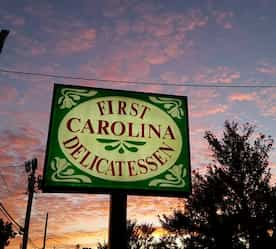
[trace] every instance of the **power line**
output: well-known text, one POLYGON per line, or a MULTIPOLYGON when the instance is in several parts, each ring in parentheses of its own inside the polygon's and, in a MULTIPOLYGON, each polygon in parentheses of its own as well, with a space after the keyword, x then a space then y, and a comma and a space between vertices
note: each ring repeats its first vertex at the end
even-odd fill
POLYGON ((2 213, 4 213, 9 220, 13 222, 20 230, 23 230, 23 227, 11 216, 7 210, 0 201, 0 206, 2 213))
POLYGON ((4 215, 18 227, 20 231, 23 231, 24 230, 22 226, 12 217, 2 203, 0 201, 0 209, 4 215))
POLYGON ((228 84, 221 82, 210 82, 207 84, 181 82, 175 83, 177 82, 166 82, 146 81, 148 82, 142 81, 137 81, 117 80, 111 79, 95 78, 77 77, 66 75, 61 75, 44 73, 30 72, 2 69, 0 67, 0 72, 5 73, 13 74, 17 74, 29 76, 36 76, 49 78, 66 79, 74 80, 91 81, 104 82, 119 83, 123 83, 139 85, 143 85, 174 86, 179 86, 199 88, 276 88, 276 83, 274 82, 270 84, 265 84, 260 82, 253 85, 252 85, 247 82, 246 83, 242 82, 226 83, 228 84))
POLYGON ((11 168, 22 167, 24 167, 24 164, 19 164, 21 165, 6 165, 2 166, 4 165, 0 166, 0 168, 9 168, 7 167, 11 168))
POLYGON ((9 220, 10 220, 9 216, 5 213, 3 209, 0 207, 0 210, 5 217, 9 220))

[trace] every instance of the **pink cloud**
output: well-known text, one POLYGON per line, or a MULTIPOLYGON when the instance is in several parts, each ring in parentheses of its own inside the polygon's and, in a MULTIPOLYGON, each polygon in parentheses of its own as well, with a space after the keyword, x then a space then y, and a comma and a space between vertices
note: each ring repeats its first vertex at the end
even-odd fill
POLYGON ((213 13, 212 13, 217 23, 217 24, 221 25, 224 29, 231 29, 233 28, 232 19, 234 15, 234 13, 230 11, 213 11, 213 13))
POLYGON ((96 30, 92 28, 88 28, 90 29, 84 29, 65 32, 62 35, 57 41, 55 48, 58 53, 63 54, 70 54, 82 52, 86 51, 94 47, 95 42, 96 38, 96 30))
MULTIPOLYGON (((158 65, 163 64, 180 57, 193 47, 193 42, 187 35, 188 33, 207 25, 208 19, 200 10, 189 10, 184 14, 179 14, 178 12, 162 13, 150 3, 138 3, 136 6, 132 6, 135 13, 140 17, 127 20, 115 21, 115 27, 105 26, 101 29, 105 35, 106 39, 111 40, 115 47, 111 53, 113 58, 114 50, 117 58, 118 54, 118 50, 124 54, 128 54, 127 60, 129 61, 135 57, 136 62, 142 60, 151 65, 158 65), (130 37, 136 37, 134 38, 129 41, 130 37), (136 56, 132 57, 133 53, 136 56)), ((107 15, 113 19, 117 12, 116 10, 125 11, 125 8, 122 8, 113 3, 116 5, 114 15, 107 15)))
POLYGON ((6 165, 12 164, 10 163, 13 162, 14 158, 14 157, 8 154, 3 153, 3 151, 1 151, 1 147, 0 146, 0 150, 3 154, 0 156, 0 160, 1 164, 6 165))
MULTIPOLYGON (((208 67, 200 68, 196 71, 196 73, 184 75, 178 74, 177 73, 168 71, 169 72, 164 72, 161 76, 162 79, 167 80, 172 82, 187 83, 193 83, 193 82, 198 84, 207 83, 213 84, 220 83, 226 83, 224 84, 232 83, 236 80, 240 79, 240 72, 228 67, 224 66, 217 66, 219 67, 211 68, 208 67)), ((196 94, 196 91, 193 92, 196 94)))
POLYGON ((48 35, 48 39, 43 41, 29 37, 28 35, 22 32, 17 32, 15 37, 16 41, 19 45, 17 49, 16 49, 18 54, 24 54, 28 53, 34 56, 44 55, 46 53, 51 54, 68 55, 87 51, 93 48, 95 45, 97 35, 96 34, 96 30, 93 28, 87 28, 73 27, 67 30, 63 28, 63 32, 57 32, 56 29, 45 27, 44 33, 48 35))
POLYGON ((238 102, 245 101, 254 101, 256 98, 256 93, 235 93, 233 94, 228 97, 230 100, 231 101, 240 101, 238 102))
MULTIPOLYGON (((139 42, 133 42, 124 40, 106 56, 104 60, 101 58, 96 58, 90 62, 86 64, 80 66, 80 70, 82 74, 91 74, 95 75, 100 78, 117 80, 128 81, 126 80, 135 81, 142 81, 147 78, 150 73, 150 65, 143 59, 144 55, 144 51, 139 42)), ((115 83, 111 86, 116 87, 117 85, 120 87, 124 87, 128 84, 120 83, 115 83)), ((109 86, 109 83, 101 83, 108 86, 109 86)), ((137 87, 134 85, 130 85, 131 86, 137 87)))
MULTIPOLYGON (((105 57, 99 57, 93 58, 93 61, 81 66, 80 71, 84 74, 96 75, 98 77, 108 79, 139 81, 145 81, 149 75, 152 66, 167 63, 184 55, 190 51, 193 47, 193 41, 187 38, 187 33, 206 26, 208 19, 200 10, 190 10, 184 15, 173 12, 166 14, 160 14, 156 8, 150 8, 151 4, 138 4, 134 9, 135 13, 140 13, 140 17, 127 20, 113 20, 116 15, 116 10, 111 16, 107 15, 115 22, 114 26, 104 26, 99 30, 104 39, 112 41, 111 45, 105 57)), ((124 87, 125 84, 116 84, 112 87, 124 87)), ((138 87, 134 85, 129 85, 130 89, 138 87)), ((125 11, 115 4, 115 6, 121 11, 125 11)), ((105 83, 101 84, 108 86, 111 84, 105 83)), ((95 81, 88 84, 95 85, 95 81)))
POLYGON ((2 8, 0 13, 1 17, 0 16, 0 20, 2 19, 3 22, 8 22, 10 26, 20 27, 24 26, 25 22, 25 18, 23 16, 13 15, 15 14, 5 13, 2 8))
POLYGON ((263 90, 262 90, 257 94, 256 101, 257 106, 260 110, 261 115, 271 117, 275 119, 276 119, 276 104, 275 106, 276 100, 276 90, 274 89, 265 89, 263 90))
POLYGON ((15 50, 18 56, 22 56, 28 55, 29 57, 30 53, 34 56, 42 55, 46 53, 48 51, 47 48, 46 42, 40 41, 31 37, 30 37, 22 31, 21 30, 19 31, 15 31, 13 35, 13 32, 12 34, 17 45, 15 48, 15 50))
POLYGON ((40 46, 35 46, 37 47, 32 47, 30 50, 31 55, 36 56, 41 55, 46 53, 47 51, 46 47, 40 46))
POLYGON ((207 68, 203 69, 193 76, 192 75, 192 79, 194 82, 201 83, 231 83, 240 78, 240 72, 234 70, 228 67, 223 66, 219 66, 216 68, 207 68))
POLYGON ((130 30, 130 26, 128 22, 124 21, 117 21, 116 26, 116 32, 119 36, 126 35, 127 35, 130 30))
POLYGON ((216 105, 218 106, 207 108, 206 109, 196 112, 191 112, 191 116, 194 117, 198 118, 201 117, 205 117, 214 115, 226 112, 226 111, 228 108, 228 106, 224 105, 216 105))
POLYGON ((16 88, 5 84, 0 86, 0 101, 1 105, 4 105, 10 103, 15 103, 18 95, 18 92, 16 88))
POLYGON ((42 151, 41 147, 42 143, 41 140, 42 134, 36 130, 34 130, 28 127, 22 127, 17 130, 6 130, 1 132, 0 137, 0 155, 4 155, 4 157, 0 156, 0 160, 1 164, 7 163, 10 165, 14 164, 18 164, 30 159, 34 156, 41 156, 42 151), (7 161, 8 158, 11 161, 7 161))
POLYGON ((211 153, 209 149, 207 141, 203 138, 205 130, 204 131, 199 137, 199 135, 195 136, 196 135, 191 135, 191 139, 194 141, 196 141, 195 143, 191 144, 191 161, 192 169, 194 169, 204 167, 210 163, 212 158, 211 155, 211 153))
POLYGON ((143 15, 141 19, 137 20, 132 24, 132 28, 133 32, 143 35, 145 38, 141 41, 142 51, 144 50, 145 59, 148 63, 153 64, 163 64, 184 54, 187 49, 190 49, 193 44, 191 40, 188 39, 186 34, 194 30, 202 27, 206 25, 208 19, 201 12, 196 10, 192 10, 184 15, 180 15, 176 13, 172 13, 164 15, 156 13, 148 13, 143 15), (153 38, 146 39, 145 34, 147 34, 153 38))
POLYGON ((175 72, 171 72, 167 71, 169 72, 165 72, 161 74, 160 78, 163 80, 167 82, 173 82, 177 83, 179 82, 183 83, 181 82, 187 82, 188 84, 189 80, 189 77, 184 75, 185 76, 182 76, 175 72))
POLYGON ((193 89, 188 89, 190 90, 185 94, 189 96, 189 110, 190 117, 195 118, 200 118, 205 117, 209 115, 214 115, 218 113, 220 113, 226 110, 226 106, 222 104, 218 106, 216 100, 219 96, 217 92, 213 89, 203 89, 200 91, 193 89))
POLYGON ((159 38, 172 35, 172 33, 180 34, 200 28, 206 25, 208 21, 208 17, 204 16, 200 10, 190 10, 185 13, 185 15, 176 12, 172 12, 164 14, 157 12, 159 11, 152 10, 145 12, 141 13, 142 18, 138 20, 134 23, 132 27, 134 31, 138 33, 142 32, 142 33, 146 32, 157 38, 159 38))
POLYGON ((276 75, 276 66, 266 62, 261 63, 257 68, 256 71, 262 73, 274 76, 276 75))

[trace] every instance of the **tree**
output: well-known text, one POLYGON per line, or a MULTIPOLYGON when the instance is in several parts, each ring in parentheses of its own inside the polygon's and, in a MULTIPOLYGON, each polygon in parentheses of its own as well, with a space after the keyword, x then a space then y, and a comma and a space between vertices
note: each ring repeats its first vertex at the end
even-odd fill
POLYGON ((4 222, 1 218, 0 220, 0 249, 4 249, 4 247, 8 245, 10 241, 10 239, 15 237, 16 233, 13 231, 12 227, 12 223, 4 222))
POLYGON ((108 249, 108 245, 105 243, 102 244, 100 243, 97 244, 97 249, 108 249))
POLYGON ((177 245, 176 240, 176 236, 174 235, 167 235, 162 237, 157 240, 153 235, 154 230, 156 229, 151 225, 153 224, 146 224, 146 223, 138 225, 136 221, 127 220, 127 230, 128 248, 131 249, 175 249, 179 248, 177 245))
MULTIPOLYGON (((137 222, 132 220, 128 220, 127 223, 127 231, 128 249, 178 249, 177 245, 175 241, 175 236, 165 236, 159 240, 157 242, 154 238, 153 233, 156 229, 150 224, 137 224, 137 222)), ((97 249, 107 249, 108 245, 105 243, 102 244, 98 242, 97 249)))
POLYGON ((187 200, 186 209, 185 213, 175 212, 169 216, 163 216, 160 220, 165 229, 187 235, 183 239, 183 243, 186 248, 230 249, 235 248, 248 248, 252 249, 263 248, 274 248, 276 243, 276 196, 275 188, 271 187, 269 182, 271 177, 268 167, 269 154, 272 148, 273 141, 271 137, 260 134, 256 134, 252 125, 246 124, 240 127, 237 122, 231 122, 225 121, 225 129, 222 138, 218 139, 212 132, 206 132, 205 137, 210 147, 213 158, 213 163, 208 166, 206 175, 202 175, 195 171, 193 173, 193 191, 191 196, 187 200))
POLYGON ((177 236, 175 235, 169 235, 161 237, 158 241, 153 243, 149 248, 150 249, 180 249, 177 243, 176 242, 177 236))
POLYGON ((149 248, 149 247, 153 242, 153 238, 154 238, 152 234, 155 230, 153 226, 150 224, 144 224, 138 225, 136 221, 127 220, 127 232, 128 248, 131 249, 149 248))

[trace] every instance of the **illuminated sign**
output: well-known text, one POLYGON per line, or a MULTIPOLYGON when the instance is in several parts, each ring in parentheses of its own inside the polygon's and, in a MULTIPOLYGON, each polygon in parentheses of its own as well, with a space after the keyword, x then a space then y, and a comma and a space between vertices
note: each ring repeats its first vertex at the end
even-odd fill
POLYGON ((187 101, 186 97, 174 96, 92 88, 61 85, 55 85, 48 141, 43 180, 44 190, 48 192, 91 192, 110 193, 114 191, 123 191, 132 194, 180 196, 190 192, 191 185, 190 180, 190 170, 188 126, 187 101))

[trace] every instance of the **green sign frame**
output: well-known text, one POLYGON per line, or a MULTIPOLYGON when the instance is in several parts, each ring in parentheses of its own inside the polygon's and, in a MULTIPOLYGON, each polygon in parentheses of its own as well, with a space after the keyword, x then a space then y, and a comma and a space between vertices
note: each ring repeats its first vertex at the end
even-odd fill
POLYGON ((191 175, 187 97, 181 96, 106 89, 77 86, 54 84, 49 130, 43 177, 43 191, 61 193, 102 193, 111 194, 117 192, 136 195, 166 196, 181 197, 191 194, 191 175))

